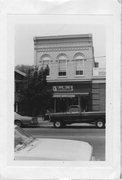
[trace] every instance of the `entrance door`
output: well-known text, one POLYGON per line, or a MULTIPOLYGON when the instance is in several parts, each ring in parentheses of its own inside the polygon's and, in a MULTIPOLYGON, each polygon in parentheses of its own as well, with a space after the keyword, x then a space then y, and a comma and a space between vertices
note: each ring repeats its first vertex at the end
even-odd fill
POLYGON ((56 105, 56 112, 66 112, 67 110, 67 99, 65 98, 57 98, 56 105))
POLYGON ((89 96, 80 96, 80 105, 82 113, 84 111, 89 111, 89 96))

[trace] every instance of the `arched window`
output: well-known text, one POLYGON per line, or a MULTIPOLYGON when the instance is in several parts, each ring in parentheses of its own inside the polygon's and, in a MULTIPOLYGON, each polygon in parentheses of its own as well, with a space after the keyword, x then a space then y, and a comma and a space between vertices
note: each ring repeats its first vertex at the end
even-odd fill
POLYGON ((59 54, 57 57, 59 65, 59 70, 58 75, 61 76, 66 76, 67 64, 67 56, 64 54, 59 54))
POLYGON ((75 55, 73 59, 75 60, 75 63, 76 73, 74 74, 79 75, 83 75, 84 73, 84 60, 85 58, 83 54, 82 53, 79 53, 75 54, 75 55))
POLYGON ((42 55, 40 59, 42 60, 40 60, 41 66, 43 69, 47 69, 47 74, 49 77, 50 73, 50 63, 51 59, 50 55, 46 54, 42 55))

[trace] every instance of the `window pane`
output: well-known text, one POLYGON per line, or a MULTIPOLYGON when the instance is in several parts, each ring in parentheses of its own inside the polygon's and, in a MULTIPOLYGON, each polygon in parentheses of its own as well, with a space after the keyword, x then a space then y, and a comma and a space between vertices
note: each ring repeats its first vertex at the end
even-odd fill
POLYGON ((66 60, 59 60, 59 71, 66 71, 66 60))
POLYGON ((66 76, 66 72, 59 72, 59 76, 66 76))
POLYGON ((83 70, 79 71, 77 69, 76 74, 77 75, 83 75, 83 70))
POLYGON ((47 70, 47 75, 51 74, 50 73, 49 60, 44 60, 42 65, 43 69, 49 68, 47 70))
POLYGON ((76 60, 76 75, 83 75, 84 65, 84 61, 82 60, 76 60))
POLYGON ((66 60, 59 60, 59 76, 66 76, 66 60))
POLYGON ((49 60, 45 60, 44 62, 43 60, 43 67, 44 69, 48 66, 47 65, 49 66, 49 60))
POLYGON ((77 60, 76 63, 76 68, 80 70, 81 69, 83 69, 83 60, 77 60))

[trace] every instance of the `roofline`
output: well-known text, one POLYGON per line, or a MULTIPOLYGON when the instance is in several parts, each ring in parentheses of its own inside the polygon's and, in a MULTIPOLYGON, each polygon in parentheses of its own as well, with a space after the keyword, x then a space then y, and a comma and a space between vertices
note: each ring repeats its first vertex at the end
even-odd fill
POLYGON ((92 37, 92 34, 90 33, 88 34, 81 34, 67 35, 63 35, 49 36, 37 36, 36 38, 36 35, 33 39, 35 42, 38 38, 38 40, 47 40, 52 39, 50 40, 57 39, 61 39, 74 38, 78 38, 83 37, 81 38, 85 37, 83 38, 88 37, 92 37))
POLYGON ((23 76, 27 76, 25 75, 27 74, 17 69, 15 69, 15 73, 16 72, 23 76))

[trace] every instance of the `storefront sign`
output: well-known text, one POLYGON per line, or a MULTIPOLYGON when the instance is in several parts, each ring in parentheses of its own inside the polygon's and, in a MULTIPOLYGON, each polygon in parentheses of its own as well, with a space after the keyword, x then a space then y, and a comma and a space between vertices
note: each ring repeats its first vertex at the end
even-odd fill
POLYGON ((106 69, 104 68, 93 68, 93 76, 104 76, 105 78, 106 73, 106 69))
POLYGON ((64 86, 53 86, 53 90, 54 92, 63 91, 73 91, 73 86, 71 85, 68 85, 64 86))

